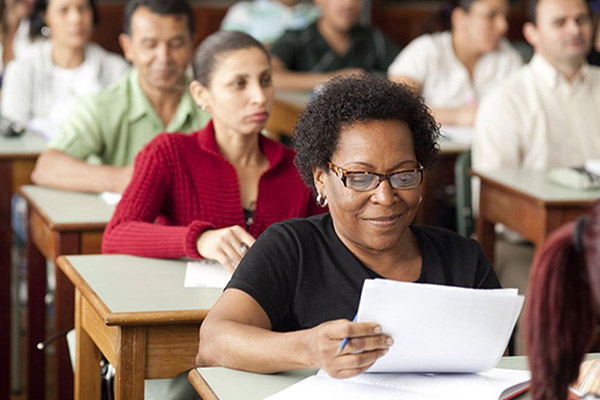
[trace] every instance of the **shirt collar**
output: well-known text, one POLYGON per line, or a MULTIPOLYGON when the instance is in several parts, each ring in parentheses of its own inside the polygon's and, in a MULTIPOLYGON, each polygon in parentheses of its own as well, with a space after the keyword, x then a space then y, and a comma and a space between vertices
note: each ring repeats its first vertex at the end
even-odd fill
MULTIPOLYGON (((132 68, 129 72, 128 81, 130 100, 129 121, 134 122, 142 118, 150 118, 156 121, 157 124, 163 125, 161 120, 156 111, 139 84, 139 73, 137 68, 132 68)), ((164 129, 169 132, 176 131, 183 125, 193 112, 196 106, 188 90, 184 90, 182 97, 175 114, 169 123, 164 129)), ((189 86, 190 80, 186 75, 185 85, 186 89, 189 86)))
POLYGON ((578 83, 584 82, 589 73, 589 66, 586 61, 580 69, 572 82, 568 82, 564 76, 540 54, 536 53, 530 62, 530 64, 536 75, 541 77, 551 88, 555 89, 561 84, 567 84, 571 86, 578 83))
MULTIPOLYGON (((275 168, 283 158, 284 151, 284 147, 280 144, 262 134, 259 137, 259 144, 261 149, 267 158, 270 165, 269 170, 275 168)), ((200 148, 221 158, 224 158, 219 151, 215 136, 213 121, 212 120, 199 132, 198 141, 200 148)))

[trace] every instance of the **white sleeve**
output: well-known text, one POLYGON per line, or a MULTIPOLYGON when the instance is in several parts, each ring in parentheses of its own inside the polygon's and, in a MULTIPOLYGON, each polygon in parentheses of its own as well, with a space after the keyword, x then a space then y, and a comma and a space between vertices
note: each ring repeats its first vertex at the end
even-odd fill
POLYGON ((422 85, 426 78, 428 72, 429 58, 435 57, 436 51, 435 45, 430 35, 424 35, 415 39, 402 50, 394 60, 388 69, 388 77, 392 78, 396 76, 405 76, 410 78, 416 82, 422 85))
POLYGON ((473 168, 485 170, 518 167, 522 164, 520 144, 520 133, 524 126, 521 121, 520 106, 505 88, 500 88, 486 96, 478 108, 475 124, 475 132, 472 153, 473 168))
POLYGON ((4 74, 2 87, 1 106, 1 110, 2 116, 25 125, 33 118, 33 88, 34 84, 33 69, 33 65, 29 62, 21 60, 13 60, 8 65, 4 74))

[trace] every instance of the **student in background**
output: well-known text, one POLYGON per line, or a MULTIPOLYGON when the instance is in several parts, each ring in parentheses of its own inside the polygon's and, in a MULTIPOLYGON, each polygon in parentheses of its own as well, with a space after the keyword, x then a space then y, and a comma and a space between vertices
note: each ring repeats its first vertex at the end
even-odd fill
POLYGON ((420 92, 434 113, 437 121, 444 125, 473 125, 478 103, 482 97, 486 95, 494 85, 508 76, 522 65, 522 60, 519 54, 505 38, 508 26, 507 17, 510 5, 508 0, 455 0, 450 2, 450 29, 444 32, 424 35, 414 40, 401 52, 388 69, 388 75, 390 79, 408 84, 420 92))
POLYGON ((283 35, 286 30, 299 30, 305 28, 317 20, 320 14, 319 9, 310 2, 294 0, 254 0, 252 1, 239 1, 231 6, 221 24, 221 30, 237 30, 248 34, 269 47, 283 35))
POLYGON ((96 44, 89 42, 97 16, 95 0, 35 0, 31 20, 31 32, 34 37, 44 36, 50 40, 33 43, 27 51, 8 65, 4 76, 1 111, 3 116, 21 124, 48 137, 54 136, 60 125, 70 113, 79 97, 83 95, 95 92, 120 78, 128 67, 127 63, 118 55, 110 53, 96 44))
POLYGON ((37 184, 70 190, 94 192, 110 191, 122 192, 131 179, 134 158, 141 148, 161 132, 191 132, 206 124, 209 118, 208 114, 195 105, 187 89, 189 81, 184 74, 193 54, 193 13, 187 2, 183 0, 130 0, 125 7, 124 33, 118 37, 126 58, 133 64, 133 68, 119 81, 96 94, 81 99, 54 139, 49 144, 48 149, 41 154, 32 175, 32 180, 37 184), (94 159, 95 163, 86 163, 87 159, 94 159))
POLYGON ((134 174, 103 236, 103 253, 122 253, 161 258, 202 257, 216 260, 232 271, 246 251, 269 225, 286 219, 309 216, 320 212, 293 163, 294 151, 262 135, 274 102, 274 92, 269 54, 260 42, 241 32, 220 31, 208 37, 198 48, 193 63, 195 79, 189 87, 196 104, 212 113, 212 120, 206 127, 190 135, 178 134, 162 134, 148 144, 136 159, 134 174))
POLYGON ((0 68, 0 76, 1 78, 5 66, 12 60, 17 57, 31 44, 30 34, 30 24, 29 17, 33 8, 33 0, 0 0, 0 51, 1 55, 0 68))
MULTIPOLYGON (((597 338, 598 310, 600 310, 600 202, 594 206, 590 214, 560 228, 550 236, 532 264, 526 314, 526 335, 529 361, 532 377, 533 400, 566 400, 569 385, 576 381, 585 354, 597 338)), ((596 385, 596 396, 590 397, 597 399, 600 393, 596 385)), ((598 381, 597 368, 594 380, 598 381)))
POLYGON ((531 61, 512 75, 485 98, 479 108, 476 120, 473 148, 473 166, 480 169, 525 168, 542 170, 552 167, 582 165, 586 160, 600 158, 600 67, 587 65, 586 58, 591 46, 593 26, 589 7, 584 0, 531 0, 528 5, 528 21, 523 28, 524 36, 534 49, 534 55, 531 61))
POLYGON ((398 52, 398 48, 379 31, 371 27, 361 26, 359 22, 362 6, 362 0, 314 0, 315 4, 320 7, 322 14, 318 21, 305 29, 286 32, 283 37, 274 44, 271 51, 273 56, 274 83, 277 88, 304 90, 311 90, 319 84, 335 76, 355 73, 370 72, 384 73, 398 52))
POLYGON ((364 278, 377 278, 478 288, 498 288, 499 284, 492 267, 477 242, 440 228, 411 225, 421 200, 422 169, 432 167, 437 151, 438 126, 424 103, 409 87, 369 75, 333 79, 325 85, 307 105, 295 128, 296 163, 306 183, 317 195, 318 205, 329 207, 329 213, 305 219, 297 219, 276 224, 265 231, 241 262, 224 292, 201 326, 199 349, 196 361, 201 366, 224 366, 237 369, 266 373, 302 368, 324 368, 331 376, 343 378, 360 374, 382 356, 393 343, 376 323, 350 323, 356 313, 364 278), (351 337, 343 352, 337 351, 344 337, 351 337))

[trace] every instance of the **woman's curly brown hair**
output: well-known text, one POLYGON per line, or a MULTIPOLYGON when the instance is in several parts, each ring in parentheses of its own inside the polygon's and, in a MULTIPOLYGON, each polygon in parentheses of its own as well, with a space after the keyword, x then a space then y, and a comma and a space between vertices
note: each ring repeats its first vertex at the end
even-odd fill
POLYGON ((333 79, 321 87, 307 105, 304 111, 300 116, 294 130, 294 147, 297 153, 295 163, 308 186, 315 192, 313 177, 313 169, 317 167, 327 170, 327 163, 335 153, 342 129, 349 127, 356 123, 380 120, 396 120, 406 122, 412 134, 417 161, 426 168, 430 168, 433 164, 439 149, 437 142, 439 135, 439 127, 422 98, 408 86, 371 75, 354 75, 349 77, 341 77, 333 79))

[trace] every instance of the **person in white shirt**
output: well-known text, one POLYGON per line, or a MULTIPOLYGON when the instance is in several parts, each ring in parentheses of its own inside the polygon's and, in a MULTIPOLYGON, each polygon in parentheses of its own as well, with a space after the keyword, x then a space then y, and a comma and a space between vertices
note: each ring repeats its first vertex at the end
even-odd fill
POLYGON ((97 17, 94 0, 36 0, 31 20, 31 32, 50 37, 48 41, 35 42, 23 55, 9 63, 5 72, 2 93, 1 116, 22 124, 51 138, 81 95, 95 92, 119 78, 129 66, 122 57, 107 51, 89 41, 97 17))
POLYGON ((600 158, 600 68, 588 65, 585 59, 590 49, 593 30, 590 9, 584 0, 539 0, 530 2, 529 21, 523 27, 525 38, 534 48, 535 53, 530 63, 523 67, 486 98, 481 105, 476 119, 473 152, 473 164, 475 168, 484 169, 515 168, 546 169, 552 167, 581 165, 588 159, 600 158))
POLYGON ((417 89, 431 108, 437 121, 444 125, 472 125, 479 101, 495 83, 507 77, 522 65, 522 60, 519 54, 504 38, 508 28, 507 17, 510 3, 506 0, 461 0, 451 2, 450 22, 451 30, 443 32, 420 36, 410 43, 397 57, 388 70, 388 78, 405 83, 417 89))

